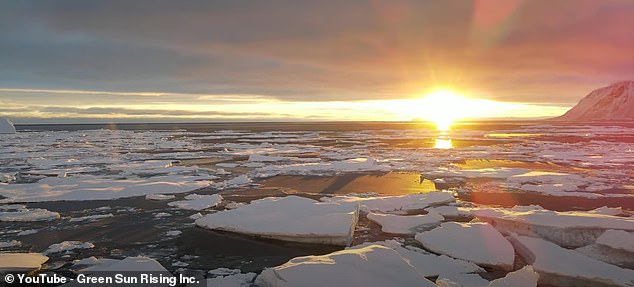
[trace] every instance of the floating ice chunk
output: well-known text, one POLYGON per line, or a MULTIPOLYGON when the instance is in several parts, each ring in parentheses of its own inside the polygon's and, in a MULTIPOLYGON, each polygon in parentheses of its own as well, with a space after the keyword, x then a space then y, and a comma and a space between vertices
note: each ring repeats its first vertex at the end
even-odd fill
POLYGON ((424 172, 423 176, 427 178, 450 177, 482 178, 488 178, 505 179, 515 175, 526 174, 524 173, 530 172, 530 170, 519 168, 497 167, 499 168, 466 169, 459 169, 453 170, 444 168, 432 171, 424 172))
POLYGON ((24 236, 34 234, 38 232, 38 230, 36 229, 30 229, 28 230, 24 230, 18 233, 17 236, 24 236))
POLYGON ((63 242, 55 244, 50 245, 47 250, 43 252, 43 254, 48 255, 54 253, 65 252, 77 249, 89 249, 94 248, 94 244, 90 243, 91 242, 71 241, 63 241, 63 242))
POLYGON ((154 214, 154 217, 157 218, 169 217, 173 215, 172 214, 165 212, 161 212, 154 214))
POLYGON ((427 229, 439 225, 444 220, 443 216, 435 212, 431 212, 424 215, 418 215, 404 216, 388 214, 368 213, 367 218, 382 226, 382 232, 398 234, 413 234, 417 232, 417 229, 427 229))
POLYGON ((0 241, 0 248, 7 248, 21 246, 22 243, 20 241, 14 240, 11 240, 7 241, 0 241))
POLYGON ((128 257, 124 259, 120 260, 108 259, 98 259, 99 263, 84 269, 80 271, 86 273, 99 272, 120 272, 124 271, 137 272, 162 272, 169 273, 160 263, 155 260, 148 257, 139 256, 137 257, 128 257))
POLYGON ((250 184, 252 182, 250 178, 245 174, 241 175, 225 181, 216 183, 214 185, 215 188, 220 189, 236 188, 250 184))
POLYGON ((606 230, 610 229, 634 231, 634 218, 619 217, 583 212, 558 212, 546 210, 537 210, 517 211, 512 209, 494 208, 480 208, 472 211, 477 218, 495 225, 496 229, 503 233, 516 233, 521 235, 538 236, 556 243, 561 246, 568 247, 579 247, 591 244, 606 230))
POLYGON ((622 207, 610 207, 604 206, 602 207, 601 207, 588 211, 588 213, 599 214, 617 216, 615 215, 620 215, 624 214, 622 207))
POLYGON ((418 233, 415 237, 416 240, 422 243, 425 248, 438 253, 445 254, 451 257, 470 261, 482 266, 493 267, 505 270, 512 270, 514 259, 514 250, 510 243, 492 226, 486 223, 468 223, 446 222, 439 227, 429 231, 418 233))
POLYGON ((247 287, 252 286, 252 282, 253 282, 257 275, 256 273, 249 272, 251 273, 241 273, 222 276, 206 279, 206 286, 223 287, 247 287))
POLYGON ((628 232, 621 230, 606 230, 602 235, 597 238, 596 243, 602 245, 615 249, 617 249, 628 252, 634 253, 634 233, 628 232))
POLYGON ((347 245, 351 242, 358 215, 357 207, 351 204, 322 203, 311 199, 295 196, 276 198, 271 197, 253 201, 249 204, 235 209, 222 211, 205 216, 195 221, 198 226, 211 229, 227 231, 268 238, 291 241, 339 245, 347 245))
POLYGON ((241 273, 241 270, 239 269, 219 268, 211 270, 210 269, 207 273, 213 276, 222 276, 233 275, 241 273))
POLYGON ((177 236, 183 233, 181 232, 183 231, 177 230, 172 230, 167 232, 166 231, 166 236, 171 237, 177 236))
POLYGON ((222 200, 222 198, 219 194, 205 195, 192 194, 185 197, 186 200, 170 202, 169 201, 168 205, 182 209, 191 210, 196 210, 196 211, 205 209, 217 206, 222 200))
POLYGON ((436 287, 433 283, 425 278, 409 264, 394 250, 380 245, 371 245, 366 247, 343 250, 320 256, 297 257, 282 265, 264 270, 256 280, 256 285, 264 287, 291 286, 315 287, 328 286, 363 286, 367 287, 402 286, 421 286, 436 287))
POLYGON ((166 200, 170 200, 175 198, 175 195, 156 194, 147 194, 145 197, 145 199, 152 200, 161 201, 166 200))
POLYGON ((510 239, 519 254, 532 265, 534 269, 539 275, 539 283, 544 285, 563 286, 634 286, 634 270, 624 269, 583 255, 576 251, 563 248, 553 243, 542 239, 517 235, 512 235, 510 239))
POLYGON ((400 196, 370 197, 344 196, 338 196, 321 198, 321 201, 327 202, 350 203, 359 204, 362 210, 370 212, 370 211, 385 212, 406 211, 423 209, 433 205, 443 204, 456 201, 453 194, 449 192, 431 192, 427 193, 411 194, 400 196))
POLYGON ((488 287, 536 287, 539 277, 539 273, 535 272, 532 266, 528 265, 516 271, 507 274, 505 277, 493 280, 488 285, 488 287))
POLYGON ((196 220, 203 217, 204 216, 200 213, 195 213, 188 217, 189 219, 196 220))
POLYGON ((225 204, 225 208, 229 209, 233 209, 246 205, 246 203, 238 202, 230 202, 225 204))
POLYGON ((386 240, 388 241, 366 243, 352 247, 350 249, 356 249, 372 245, 381 245, 392 249, 398 253, 412 266, 421 274, 425 277, 430 277, 439 276, 440 274, 461 273, 466 273, 485 272, 485 270, 471 262, 452 258, 445 255, 436 255, 412 246, 403 246, 398 242, 394 240, 386 240))
POLYGON ((212 182, 203 176, 188 176, 178 175, 156 176, 148 178, 131 178, 125 179, 109 178, 87 175, 60 178, 56 177, 48 177, 34 183, 0 185, 0 195, 8 197, 11 201, 34 202, 65 200, 73 201, 78 200, 105 200, 146 195, 154 193, 164 194, 183 193, 207 186, 212 182))
POLYGON ((7 272, 26 272, 35 270, 40 269, 42 264, 48 261, 48 257, 38 253, 0 253, 0 272, 4 273, 7 272))
POLYGON ((74 218, 72 218, 68 221, 70 222, 91 221, 95 221, 107 218, 115 217, 114 216, 112 213, 107 213, 109 214, 103 214, 86 216, 74 218))
POLYGON ((56 212, 49 211, 45 209, 29 209, 22 205, 7 205, 1 207, 6 207, 1 209, 6 211, 0 211, 0 221, 14 221, 18 222, 39 221, 47 221, 56 219, 60 218, 60 214, 56 212), (13 207, 17 207, 14 210, 13 207))
POLYGON ((472 216, 470 208, 467 208, 455 206, 440 206, 436 207, 429 207, 425 209, 426 211, 431 212, 435 212, 445 217, 468 217, 472 216))
POLYGON ((6 118, 2 117, 0 119, 0 134, 15 134, 16 132, 16 130, 12 122, 6 118))

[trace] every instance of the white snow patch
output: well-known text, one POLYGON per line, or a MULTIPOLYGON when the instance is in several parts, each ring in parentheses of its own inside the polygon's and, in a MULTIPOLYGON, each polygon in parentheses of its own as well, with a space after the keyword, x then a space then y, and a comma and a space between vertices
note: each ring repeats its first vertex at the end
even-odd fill
POLYGON ((445 254, 451 257, 470 261, 482 266, 499 268, 505 270, 512 270, 514 259, 514 251, 512 245, 492 226, 487 223, 468 223, 446 222, 439 227, 429 231, 418 233, 415 237, 416 240, 422 243, 425 248, 438 253, 445 254))
POLYGON ((227 231, 263 237, 289 241, 342 245, 347 245, 351 242, 358 215, 358 208, 351 204, 322 203, 311 199, 295 196, 290 196, 279 198, 271 197, 253 201, 249 204, 235 209, 222 211, 205 216, 195 221, 198 226, 211 229, 227 231))

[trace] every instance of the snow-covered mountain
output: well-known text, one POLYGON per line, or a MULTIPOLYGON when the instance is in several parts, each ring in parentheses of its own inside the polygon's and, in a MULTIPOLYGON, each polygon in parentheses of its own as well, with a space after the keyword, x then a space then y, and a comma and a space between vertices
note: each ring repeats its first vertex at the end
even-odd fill
POLYGON ((593 91, 582 99, 571 109, 561 116, 554 119, 560 121, 634 121, 634 81, 623 81, 593 91))

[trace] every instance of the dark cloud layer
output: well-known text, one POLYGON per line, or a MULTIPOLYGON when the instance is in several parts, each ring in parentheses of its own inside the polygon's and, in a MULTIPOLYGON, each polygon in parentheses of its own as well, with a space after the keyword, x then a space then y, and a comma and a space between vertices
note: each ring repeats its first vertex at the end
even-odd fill
MULTIPOLYGON (((634 2, 629 0, 492 1, 488 0, 462 1, 210 1, 63 1, 2 1, 0 9, 0 87, 114 91, 219 94, 253 94, 294 101, 350 100, 409 97, 435 85, 451 85, 492 99, 519 102, 573 103, 593 88, 618 80, 634 79, 634 2)), ((15 99, 23 95, 0 93, 0 97, 15 99)), ((100 95, 75 95, 70 97, 96 98, 100 95)))

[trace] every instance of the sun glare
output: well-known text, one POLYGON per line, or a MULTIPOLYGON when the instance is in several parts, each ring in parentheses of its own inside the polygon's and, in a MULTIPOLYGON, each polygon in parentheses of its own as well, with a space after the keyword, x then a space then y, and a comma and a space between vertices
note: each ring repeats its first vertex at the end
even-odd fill
POLYGON ((451 125, 457 121, 462 119, 492 116, 500 107, 500 103, 494 101, 488 100, 469 98, 461 95, 449 89, 436 89, 419 100, 419 104, 422 111, 421 117, 426 120, 434 123, 438 130, 445 131, 450 129, 451 125))

